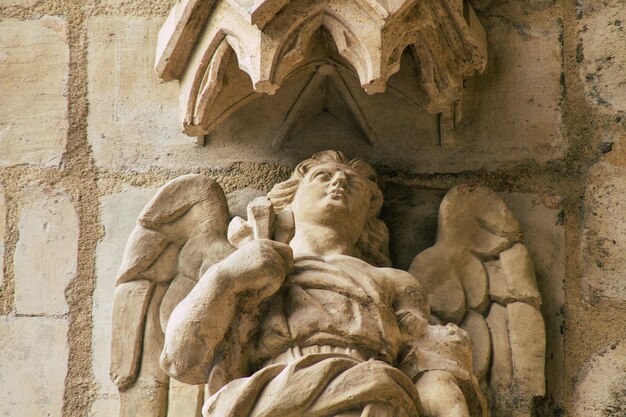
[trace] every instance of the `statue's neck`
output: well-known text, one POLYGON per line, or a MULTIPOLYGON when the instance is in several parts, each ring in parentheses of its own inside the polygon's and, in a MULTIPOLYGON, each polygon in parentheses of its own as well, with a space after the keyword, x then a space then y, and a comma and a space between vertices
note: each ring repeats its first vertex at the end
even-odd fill
POLYGON ((350 233, 336 228, 309 222, 296 222, 296 229, 294 237, 290 243, 296 257, 312 255, 319 256, 325 256, 339 254, 358 257, 358 251, 355 246, 356 240, 354 236, 350 233))

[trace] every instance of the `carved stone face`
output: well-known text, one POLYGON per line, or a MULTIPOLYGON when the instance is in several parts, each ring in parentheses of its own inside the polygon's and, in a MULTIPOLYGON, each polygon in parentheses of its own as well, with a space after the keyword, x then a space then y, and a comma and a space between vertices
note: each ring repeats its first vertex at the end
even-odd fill
POLYGON ((328 226, 338 227, 343 230, 350 229, 360 234, 365 224, 370 206, 371 194, 366 178, 350 167, 342 164, 329 162, 318 165, 312 168, 301 181, 291 205, 296 221, 306 221, 328 226))

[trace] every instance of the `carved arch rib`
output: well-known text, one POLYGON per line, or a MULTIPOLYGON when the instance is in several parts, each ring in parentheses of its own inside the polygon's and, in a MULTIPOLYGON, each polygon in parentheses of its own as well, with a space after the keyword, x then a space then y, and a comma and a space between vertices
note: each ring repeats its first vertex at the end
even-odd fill
POLYGON ((320 10, 313 16, 292 26, 278 43, 270 71, 270 81, 274 84, 280 85, 288 76, 294 72, 305 59, 305 54, 318 30, 324 27, 330 35, 339 53, 357 72, 361 81, 369 79, 371 64, 368 59, 368 53, 362 47, 356 36, 346 24, 327 10, 320 10))
MULTIPOLYGON (((224 85, 222 76, 233 50, 240 69, 249 76, 255 94, 273 94, 292 73, 305 63, 305 53, 317 30, 323 26, 330 34, 340 55, 355 69, 362 87, 368 94, 383 92, 390 76, 399 70, 402 52, 410 47, 421 73, 416 81, 431 100, 425 109, 430 113, 439 113, 450 109, 461 97, 463 80, 484 70, 487 58, 486 37, 478 20, 466 0, 436 0, 425 2, 412 0, 180 0, 160 32, 156 70, 163 79, 179 79, 181 83, 181 99, 184 131, 190 135, 206 134, 215 117, 208 115, 224 85)), ((236 108, 239 102, 233 102, 225 107, 236 108)))

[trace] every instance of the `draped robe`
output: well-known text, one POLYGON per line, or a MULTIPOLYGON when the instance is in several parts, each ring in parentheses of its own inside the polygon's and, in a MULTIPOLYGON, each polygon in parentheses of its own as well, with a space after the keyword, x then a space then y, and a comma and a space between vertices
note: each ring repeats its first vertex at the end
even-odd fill
POLYGON ((259 320, 259 333, 256 344, 251 349, 250 362, 255 370, 250 376, 233 380, 208 399, 203 408, 203 416, 209 417, 419 417, 421 407, 414 381, 423 373, 435 369, 445 370, 455 375, 472 408, 484 410, 485 403, 470 370, 461 364, 471 363, 471 343, 466 334, 455 326, 407 326, 402 324, 428 319, 429 313, 426 294, 412 275, 395 269, 374 267, 359 259, 343 255, 324 257, 303 257, 297 259, 281 290, 270 299, 259 320), (411 305, 406 309, 407 298, 411 305))

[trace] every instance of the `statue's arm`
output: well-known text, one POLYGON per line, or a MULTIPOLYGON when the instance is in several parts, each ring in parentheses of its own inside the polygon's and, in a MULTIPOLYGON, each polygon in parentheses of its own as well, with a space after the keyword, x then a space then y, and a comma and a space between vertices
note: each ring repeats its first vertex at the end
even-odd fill
POLYGON ((191 384, 199 384, 207 381, 216 350, 222 341, 237 313, 241 300, 245 297, 247 303, 260 303, 275 293, 280 287, 292 263, 292 253, 289 247, 281 243, 265 240, 258 240, 247 244, 222 261, 212 267, 204 274, 190 293, 173 311, 166 328, 164 348, 161 355, 161 366, 171 376, 183 382, 191 384))
POLYGON ((430 311, 428 301, 428 297, 424 289, 416 278, 409 274, 403 271, 392 269, 388 269, 389 285, 393 285, 394 293, 393 308, 400 327, 409 337, 419 338, 424 328, 429 323, 430 311))

